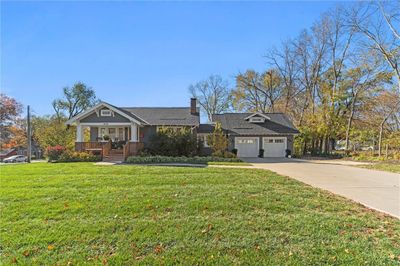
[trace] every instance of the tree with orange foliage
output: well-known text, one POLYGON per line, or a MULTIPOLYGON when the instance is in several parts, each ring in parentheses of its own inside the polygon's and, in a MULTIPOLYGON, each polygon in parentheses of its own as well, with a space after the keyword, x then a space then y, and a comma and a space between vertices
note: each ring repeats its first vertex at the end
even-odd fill
POLYGON ((5 149, 12 148, 19 145, 19 141, 20 137, 24 135, 23 129, 18 127, 19 117, 22 112, 22 104, 17 101, 13 98, 6 95, 0 92, 0 135, 1 149, 5 149), (17 138, 15 137, 20 136, 17 138))

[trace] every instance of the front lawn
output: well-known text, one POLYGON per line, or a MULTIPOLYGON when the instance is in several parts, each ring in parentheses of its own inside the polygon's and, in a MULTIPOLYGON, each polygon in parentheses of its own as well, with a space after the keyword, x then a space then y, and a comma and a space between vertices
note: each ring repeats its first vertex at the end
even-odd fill
POLYGON ((148 265, 171 264, 193 265, 200 264, 228 265, 232 264, 309 265, 333 264, 352 265, 398 265, 400 261, 400 221, 370 210, 344 199, 267 171, 251 169, 157 167, 130 165, 96 166, 91 163, 39 164, 8 165, 0 167, 1 175, 0 202, 1 264, 6 265, 14 262, 27 265, 74 265, 93 264, 128 265, 139 263, 148 265))
POLYGON ((400 173, 400 163, 373 163, 375 164, 370 164, 361 166, 361 167, 371 169, 386 171, 390 172, 399 173, 400 173))

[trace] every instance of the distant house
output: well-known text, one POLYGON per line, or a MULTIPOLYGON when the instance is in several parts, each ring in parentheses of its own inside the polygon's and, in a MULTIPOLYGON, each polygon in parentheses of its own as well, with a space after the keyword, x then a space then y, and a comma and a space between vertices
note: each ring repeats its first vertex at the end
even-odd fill
MULTIPOLYGON (((169 127, 175 130, 190 129, 200 139, 204 141, 206 153, 211 151, 207 147, 207 135, 211 134, 214 128, 214 124, 201 124, 199 110, 196 105, 196 99, 192 98, 188 107, 117 107, 106 102, 102 102, 67 121, 67 125, 76 125, 76 139, 75 146, 77 151, 95 151, 102 152, 104 157, 115 160, 122 160, 128 156, 136 156, 139 150, 151 141, 151 136, 155 134, 160 127, 169 127), (110 146, 109 142, 121 143, 122 149, 115 149, 110 146), (89 129, 90 141, 84 141, 84 132, 89 129)), ((239 157, 257 157, 260 149, 264 149, 265 157, 284 157, 286 149, 293 150, 293 136, 298 132, 286 115, 279 113, 227 113, 213 116, 213 122, 220 122, 223 129, 230 141, 229 149, 237 148, 239 157)))
POLYGON ((17 155, 17 150, 15 149, 8 149, 6 150, 0 151, 0 161, 3 161, 4 159, 14 155, 17 155))

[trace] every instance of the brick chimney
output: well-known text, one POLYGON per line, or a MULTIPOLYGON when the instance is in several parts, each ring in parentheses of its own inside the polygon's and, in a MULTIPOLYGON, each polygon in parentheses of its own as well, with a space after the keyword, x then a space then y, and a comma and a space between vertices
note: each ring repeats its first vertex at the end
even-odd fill
POLYGON ((197 109, 197 99, 195 98, 191 98, 190 101, 190 112, 192 115, 196 115, 198 114, 197 109))

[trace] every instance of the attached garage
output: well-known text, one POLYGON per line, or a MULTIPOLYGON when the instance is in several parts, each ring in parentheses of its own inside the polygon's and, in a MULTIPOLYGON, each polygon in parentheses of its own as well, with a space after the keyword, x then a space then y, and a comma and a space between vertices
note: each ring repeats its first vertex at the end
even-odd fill
POLYGON ((285 151, 287 148, 287 138, 285 137, 263 137, 263 141, 264 157, 284 157, 285 155, 285 151))
POLYGON ((257 137, 235 137, 235 148, 237 149, 238 153, 238 157, 257 157, 259 153, 259 138, 257 137))

